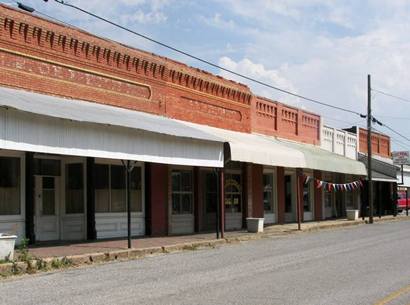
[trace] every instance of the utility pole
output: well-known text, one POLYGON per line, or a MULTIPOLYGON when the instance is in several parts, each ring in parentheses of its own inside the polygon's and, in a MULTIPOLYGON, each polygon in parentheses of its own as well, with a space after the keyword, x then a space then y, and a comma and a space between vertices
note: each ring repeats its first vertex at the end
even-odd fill
POLYGON ((369 223, 372 224, 373 222, 373 195, 372 172, 372 145, 371 141, 372 129, 372 125, 371 102, 371 77, 372 76, 368 75, 368 103, 367 124, 367 128, 368 130, 367 135, 368 157, 368 162, 367 166, 368 174, 368 191, 369 213, 369 223))

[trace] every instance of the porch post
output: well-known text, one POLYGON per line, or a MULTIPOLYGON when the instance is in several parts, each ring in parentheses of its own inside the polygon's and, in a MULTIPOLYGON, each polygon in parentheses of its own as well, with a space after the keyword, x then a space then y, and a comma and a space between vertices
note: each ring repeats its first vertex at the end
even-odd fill
POLYGON ((297 214, 298 230, 301 230, 302 215, 301 206, 301 184, 302 170, 300 169, 296 169, 296 180, 297 204, 297 214))
POLYGON ((34 154, 31 152, 26 152, 25 157, 25 214, 26 212, 25 221, 25 232, 26 236, 29 240, 29 244, 35 244, 34 219, 34 171, 33 166, 34 154))
POLYGON ((130 166, 130 162, 128 159, 126 162, 126 189, 127 209, 127 228, 128 246, 129 250, 131 247, 131 208, 130 203, 131 205, 130 194, 130 178, 131 172, 133 168, 130 166))
POLYGON ((219 179, 220 179, 219 173, 220 169, 216 169, 218 168, 214 169, 216 180, 216 192, 217 196, 216 201, 216 238, 219 239, 220 237, 220 195, 220 183, 219 179))
POLYGON ((219 195, 220 201, 219 199, 220 209, 220 224, 221 234, 221 238, 224 238, 225 223, 225 219, 224 196, 225 181, 224 176, 224 170, 222 169, 220 169, 219 175, 220 191, 219 195))
POLYGON ((95 212, 95 189, 94 168, 94 164, 95 160, 91 157, 87 157, 86 164, 87 190, 86 188, 87 200, 87 240, 95 240, 97 237, 96 231, 95 212))

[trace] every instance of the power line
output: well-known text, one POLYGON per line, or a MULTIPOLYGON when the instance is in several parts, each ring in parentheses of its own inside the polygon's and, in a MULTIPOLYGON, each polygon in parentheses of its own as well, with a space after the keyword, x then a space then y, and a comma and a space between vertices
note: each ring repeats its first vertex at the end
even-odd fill
MULTIPOLYGON (((391 141, 395 143, 403 148, 407 150, 410 150, 410 146, 407 146, 407 144, 403 142, 392 136, 390 136, 391 141)), ((373 128, 376 132, 383 133, 383 132, 373 127, 373 128)))
POLYGON ((404 120, 410 120, 410 117, 402 117, 390 116, 382 115, 378 115, 376 116, 388 119, 404 120))
POLYGON ((385 124, 381 125, 383 126, 391 131, 397 135, 398 135, 406 140, 410 142, 410 138, 409 138, 398 132, 389 126, 385 124))
POLYGON ((388 93, 385 92, 380 90, 374 89, 371 90, 373 91, 386 96, 397 99, 397 100, 401 100, 403 102, 410 103, 410 99, 408 99, 395 95, 388 93))
POLYGON ((255 83, 269 88, 304 100, 308 101, 324 106, 346 112, 354 114, 363 117, 359 112, 349 109, 333 105, 311 98, 274 86, 256 79, 223 67, 208 60, 203 59, 199 57, 182 50, 140 33, 121 25, 114 22, 110 20, 95 14, 75 5, 67 3, 62 0, 53 0, 62 5, 73 8, 86 14, 119 28, 156 44, 180 54, 203 63, 210 66, 255 83))
MULTIPOLYGON (((193 59, 224 71, 250 81, 286 94, 312 102, 324 106, 350 113, 358 115, 362 118, 368 117, 356 111, 336 106, 314 99, 277 87, 266 83, 245 75, 226 68, 196 56, 164 43, 154 39, 146 35, 142 34, 102 17, 88 11, 77 6, 67 3, 62 0, 53 0, 62 5, 73 8, 86 14, 110 24, 149 41, 193 59)), ((372 116, 373 123, 377 123, 410 142, 409 138, 398 132, 389 126, 381 122, 372 116)), ((393 95, 384 92, 373 88, 372 91, 405 101, 410 103, 410 100, 409 100, 393 95)), ((35 11, 33 8, 23 5, 19 2, 13 0, 21 8, 31 12, 35 11)), ((55 18, 42 13, 40 13, 50 18, 55 19, 55 18)))

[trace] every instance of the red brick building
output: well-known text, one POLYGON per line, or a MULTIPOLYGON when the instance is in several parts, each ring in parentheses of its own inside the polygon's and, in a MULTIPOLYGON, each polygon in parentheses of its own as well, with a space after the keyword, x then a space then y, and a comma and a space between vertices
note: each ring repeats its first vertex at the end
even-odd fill
MULTIPOLYGON (((14 232, 31 240, 88 239, 118 237, 126 235, 126 198, 123 162, 131 161, 134 166, 130 176, 130 195, 133 235, 153 235, 181 234, 214 230, 219 212, 222 229, 241 229, 248 217, 265 218, 265 223, 280 223, 296 221, 297 197, 302 201, 300 215, 305 221, 343 215, 343 203, 337 204, 336 195, 327 195, 312 184, 303 186, 301 173, 320 179, 326 177, 330 182, 343 183, 365 174, 363 165, 357 161, 321 149, 322 125, 319 115, 254 95, 246 85, 240 84, 178 62, 133 48, 5 6, 0 4, 0 120, 4 127, 0 135, 0 231, 14 232), (335 213, 326 214, 324 203, 329 197, 335 213)), ((382 140, 379 145, 382 152, 386 144, 382 140)))

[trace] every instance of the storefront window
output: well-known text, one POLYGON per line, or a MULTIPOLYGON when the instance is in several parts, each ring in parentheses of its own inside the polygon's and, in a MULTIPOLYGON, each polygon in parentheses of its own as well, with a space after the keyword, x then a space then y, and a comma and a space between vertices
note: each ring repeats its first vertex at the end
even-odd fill
POLYGON ((172 170, 171 176, 172 182, 172 214, 192 214, 193 210, 193 180, 192 171, 186 170, 172 170))
POLYGON ((20 215, 20 159, 12 157, 0 157, 0 215, 20 215))
POLYGON ((95 209, 97 213, 110 212, 110 200, 109 177, 109 165, 101 164, 95 164, 94 167, 95 191, 95 209))
POLYGON ((66 214, 84 213, 84 188, 83 167, 83 163, 77 163, 73 164, 66 164, 65 169, 66 176, 65 187, 66 185, 65 194, 66 214))
POLYGON ((241 175, 239 174, 233 174, 227 173, 225 176, 225 211, 227 212, 234 213, 241 212, 242 194, 241 189, 242 191, 241 182, 241 175))
POLYGON ((326 190, 324 192, 324 201, 325 207, 330 208, 332 207, 332 193, 326 190))
POLYGON ((216 184, 217 184, 216 174, 211 172, 207 172, 205 175, 205 197, 206 213, 216 213, 217 201, 217 188, 216 184))
POLYGON ((134 167, 131 173, 130 178, 130 189, 131 211, 136 212, 142 212, 142 184, 141 167, 134 167))
POLYGON ((311 188, 309 184, 304 184, 303 189, 303 196, 304 212, 311 212, 311 188))
POLYGON ((111 212, 126 212, 126 176, 124 166, 120 165, 111 165, 110 168, 111 172, 110 173, 111 199, 111 212))
POLYGON ((285 175, 285 213, 292 213, 292 180, 290 175, 285 175))
MULTIPOLYGON (((95 192, 96 212, 99 213, 122 212, 126 212, 127 208, 126 197, 126 176, 124 167, 121 165, 95 164, 94 168, 95 180, 95 192)), ((142 190, 141 167, 136 166, 133 169, 130 176, 130 192, 131 212, 142 212, 142 190)))
POLYGON ((264 174, 263 177, 263 187, 264 185, 263 193, 264 211, 270 213, 274 212, 273 191, 273 175, 271 174, 264 174))
POLYGON ((345 194, 345 201, 346 207, 351 209, 355 209, 354 202, 354 192, 352 191, 346 191, 345 194))

